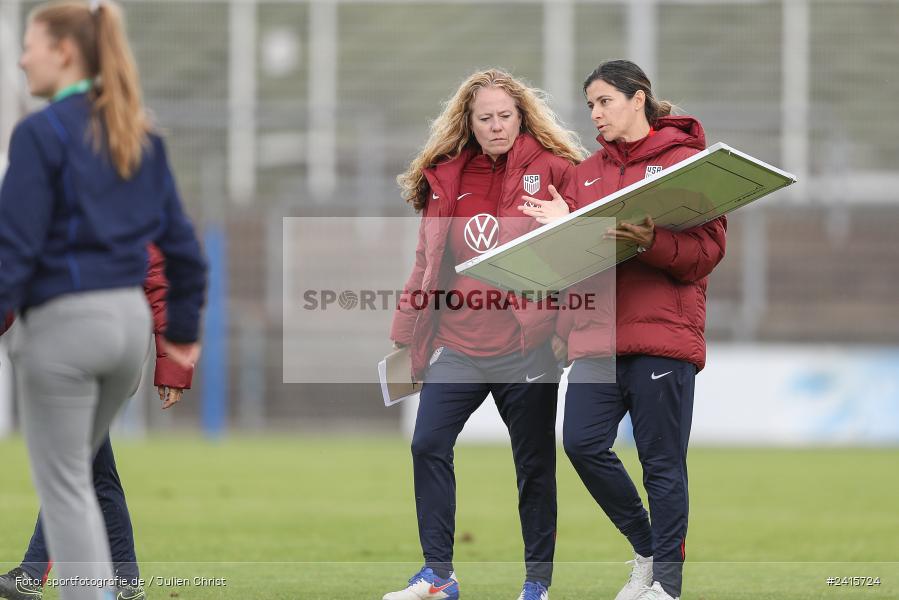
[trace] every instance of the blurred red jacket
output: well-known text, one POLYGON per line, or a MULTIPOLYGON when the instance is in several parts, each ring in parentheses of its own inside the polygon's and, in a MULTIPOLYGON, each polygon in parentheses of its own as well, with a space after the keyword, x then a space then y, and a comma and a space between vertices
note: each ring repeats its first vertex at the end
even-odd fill
MULTIPOLYGON (((165 260, 160 250, 151 243, 148 247, 148 269, 144 283, 144 290, 153 315, 154 331, 156 342, 156 360, 154 386, 167 386, 172 388, 189 389, 192 381, 193 369, 183 367, 168 357, 162 346, 162 339, 166 324, 166 304, 165 299, 169 284, 164 272, 165 260)), ((14 313, 10 312, 5 317, 4 325, 0 335, 8 330, 15 319, 14 313)))
POLYGON ((167 306, 165 299, 169 284, 164 272, 165 268, 165 259, 160 249, 151 243, 148 247, 148 269, 144 284, 144 290, 152 311, 153 317, 156 353, 156 361, 154 383, 157 387, 164 386, 181 389, 190 389, 193 375, 193 367, 184 367, 169 358, 163 347, 163 336, 167 322, 166 313, 167 306))
MULTIPOLYGON (((602 273, 571 288, 572 295, 593 294, 594 309, 561 311, 557 324, 557 334, 568 341, 569 359, 598 356, 641 354, 672 358, 693 363, 700 369, 704 367, 706 355, 705 331, 707 277, 725 255, 726 216, 700 226, 679 232, 656 227, 654 244, 648 250, 621 264, 615 270, 602 273), (607 292, 613 271, 615 275, 615 303, 607 292)), ((608 143, 599 135, 598 140, 603 147, 576 168, 576 178, 566 196, 574 197, 578 207, 582 207, 677 163, 706 148, 705 136, 701 123, 689 116, 661 117, 648 137, 629 143, 608 143)))

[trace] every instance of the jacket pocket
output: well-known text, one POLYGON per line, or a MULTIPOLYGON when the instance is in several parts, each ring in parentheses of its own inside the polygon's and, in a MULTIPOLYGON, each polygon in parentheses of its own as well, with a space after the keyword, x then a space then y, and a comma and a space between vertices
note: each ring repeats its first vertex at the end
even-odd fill
POLYGON ((677 283, 669 278, 669 281, 673 289, 674 295, 676 301, 677 313, 680 317, 684 317, 684 303, 682 293, 682 286, 677 283))

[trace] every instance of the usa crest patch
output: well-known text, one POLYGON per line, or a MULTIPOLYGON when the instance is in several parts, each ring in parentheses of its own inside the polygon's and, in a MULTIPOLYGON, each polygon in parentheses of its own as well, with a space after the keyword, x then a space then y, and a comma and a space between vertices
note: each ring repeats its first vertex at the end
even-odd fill
POLYGON ((534 175, 523 175, 523 185, 524 191, 528 194, 534 196, 540 189, 541 185, 540 174, 534 175))

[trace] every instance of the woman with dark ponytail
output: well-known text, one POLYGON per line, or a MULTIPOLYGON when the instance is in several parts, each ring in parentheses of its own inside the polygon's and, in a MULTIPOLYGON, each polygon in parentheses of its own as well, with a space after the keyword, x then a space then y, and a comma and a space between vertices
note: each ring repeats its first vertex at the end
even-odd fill
MULTIPOLYGON (((557 348, 567 343, 567 358, 575 361, 569 375, 563 430, 564 448, 589 492, 634 548, 632 575, 615 600, 669 600, 680 597, 688 515, 686 454, 691 425, 695 374, 705 366, 705 302, 708 276, 725 255, 725 217, 679 233, 656 226, 650 216, 640 223, 619 222, 605 237, 638 247, 636 257, 618 266, 615 275, 615 303, 608 306, 615 319, 602 319, 603 312, 579 310, 562 311, 557 322, 557 348), (629 412, 649 503, 647 515, 634 484, 612 448, 620 420, 629 412)), ((656 100, 646 74, 631 61, 617 60, 603 63, 587 77, 582 88, 602 147, 576 168, 575 189, 565 196, 574 196, 580 208, 692 156, 705 148, 705 136, 700 122, 689 116, 672 116, 672 103, 656 100)), ((578 293, 602 296, 609 284, 605 273, 577 285, 578 293)), ((538 208, 523 211, 538 218, 560 208, 561 202, 537 202, 538 208)))
POLYGON ((20 64, 26 75, 31 94, 51 101, 47 107, 23 119, 11 134, 9 164, 0 192, 0 313, 19 310, 19 327, 10 352, 19 382, 22 423, 41 506, 41 523, 61 581, 60 597, 64 600, 107 600, 115 598, 115 581, 105 527, 92 482, 91 464, 118 409, 136 389, 149 347, 151 316, 142 287, 147 271, 147 246, 154 242, 165 258, 165 276, 169 280, 167 322, 162 345, 172 359, 185 366, 193 366, 199 354, 198 327, 205 292, 206 266, 193 228, 183 211, 161 138, 153 132, 143 107, 137 70, 125 36, 120 9, 111 1, 66 1, 40 5, 29 14, 20 64))

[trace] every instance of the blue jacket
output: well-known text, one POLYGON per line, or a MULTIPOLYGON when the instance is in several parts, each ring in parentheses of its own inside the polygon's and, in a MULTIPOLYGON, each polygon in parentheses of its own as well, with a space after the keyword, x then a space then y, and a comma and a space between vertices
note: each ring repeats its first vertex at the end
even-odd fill
POLYGON ((166 258, 166 275, 169 281, 167 339, 183 343, 197 341, 206 284, 206 264, 192 226, 183 211, 161 138, 151 134, 140 166, 130 180, 121 179, 104 150, 98 155, 89 136, 91 106, 86 94, 75 94, 52 104, 20 121, 11 136, 8 167, 0 191, 0 315, 10 310, 31 308, 66 293, 141 286, 148 270, 147 244, 154 241, 166 258))

